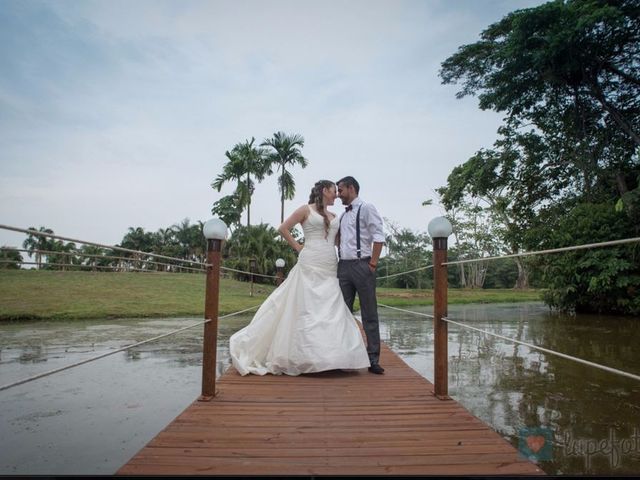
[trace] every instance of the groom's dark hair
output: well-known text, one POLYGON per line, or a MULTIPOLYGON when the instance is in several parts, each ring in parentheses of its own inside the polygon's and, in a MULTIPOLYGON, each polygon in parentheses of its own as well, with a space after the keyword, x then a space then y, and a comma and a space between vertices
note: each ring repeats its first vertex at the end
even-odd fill
POLYGON ((356 179, 351 176, 346 176, 336 182, 336 185, 341 184, 342 184, 348 187, 349 186, 353 186, 357 194, 359 194, 359 190, 360 188, 359 184, 356 179))

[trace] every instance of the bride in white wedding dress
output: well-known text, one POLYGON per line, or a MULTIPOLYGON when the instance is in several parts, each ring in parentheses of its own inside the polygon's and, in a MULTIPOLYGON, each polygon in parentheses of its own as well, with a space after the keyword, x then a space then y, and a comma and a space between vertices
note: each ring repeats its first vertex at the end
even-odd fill
POLYGON ((235 333, 230 339, 230 352, 233 365, 241 375, 252 374, 263 375, 268 373, 294 375, 337 369, 357 369, 369 367, 370 363, 364 342, 354 317, 344 302, 337 277, 337 258, 335 246, 335 239, 339 229, 339 218, 325 208, 335 202, 337 188, 333 182, 322 180, 315 184, 310 196, 309 204, 298 208, 278 229, 290 245, 300 253, 297 264, 292 268, 287 278, 262 304, 249 325, 235 333), (304 247, 291 236, 290 229, 298 223, 302 225, 305 240, 304 247))

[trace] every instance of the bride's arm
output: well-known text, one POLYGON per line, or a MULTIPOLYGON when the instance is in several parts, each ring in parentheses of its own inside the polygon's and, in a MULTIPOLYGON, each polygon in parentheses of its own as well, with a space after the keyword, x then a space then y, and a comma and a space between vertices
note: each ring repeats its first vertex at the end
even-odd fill
POLYGON ((309 209, 308 205, 303 205, 296 210, 278 227, 278 231, 291 247, 298 252, 302 251, 303 246, 292 237, 290 231, 296 224, 304 222, 309 213, 309 209))

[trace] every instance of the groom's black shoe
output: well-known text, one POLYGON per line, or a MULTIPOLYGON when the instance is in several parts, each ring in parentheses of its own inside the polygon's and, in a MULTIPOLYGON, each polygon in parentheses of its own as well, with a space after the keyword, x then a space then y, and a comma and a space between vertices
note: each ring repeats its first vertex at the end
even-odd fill
POLYGON ((383 374, 384 372, 384 368, 377 364, 374 364, 369 367, 368 368, 369 372, 376 374, 383 374))

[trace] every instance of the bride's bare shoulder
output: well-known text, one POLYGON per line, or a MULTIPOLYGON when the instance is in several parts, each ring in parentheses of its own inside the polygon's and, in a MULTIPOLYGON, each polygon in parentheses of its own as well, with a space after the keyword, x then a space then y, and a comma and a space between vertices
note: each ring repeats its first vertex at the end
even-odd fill
POLYGON ((305 220, 306 220, 310 213, 310 211, 315 211, 312 205, 308 204, 303 204, 295 210, 294 214, 299 222, 301 223, 305 220))

